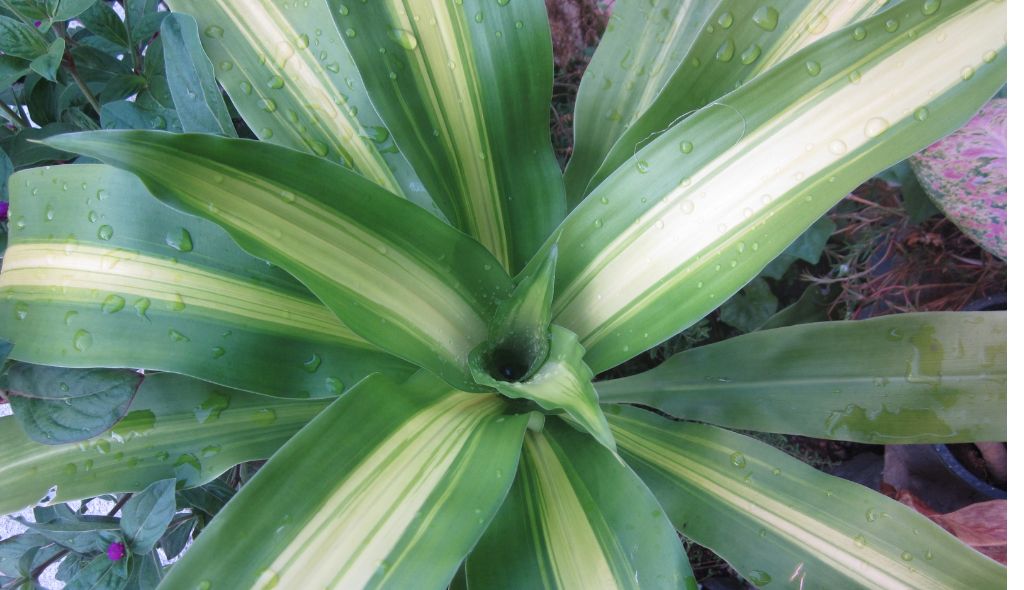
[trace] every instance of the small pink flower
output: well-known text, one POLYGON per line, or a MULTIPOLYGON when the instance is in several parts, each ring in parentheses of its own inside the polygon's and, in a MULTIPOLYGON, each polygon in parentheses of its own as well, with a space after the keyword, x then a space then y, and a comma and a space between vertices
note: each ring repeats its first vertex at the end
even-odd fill
POLYGON ((118 561, 122 559, 125 555, 125 547, 122 543, 114 542, 109 545, 107 549, 107 556, 109 560, 114 561, 118 561))
POLYGON ((0 221, 5 221, 8 217, 9 207, 9 203, 5 201, 0 201, 0 221))
POLYGON ((36 20, 35 22, 34 20, 34 26, 37 27, 37 28, 41 26, 42 22, 40 20, 36 20))

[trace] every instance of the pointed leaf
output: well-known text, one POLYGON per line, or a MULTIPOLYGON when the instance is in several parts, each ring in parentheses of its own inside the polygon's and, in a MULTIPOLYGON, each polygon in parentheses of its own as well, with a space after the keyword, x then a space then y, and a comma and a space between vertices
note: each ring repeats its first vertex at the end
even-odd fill
POLYGON ((388 352, 427 368, 462 388, 479 389, 468 373, 468 353, 487 336, 485 319, 492 314, 497 300, 510 292, 511 280, 491 255, 470 238, 422 210, 349 171, 312 156, 267 144, 202 135, 133 131, 107 131, 59 136, 48 141, 107 161, 139 175, 155 196, 181 209, 219 222, 246 249, 293 274, 359 335, 388 352))
POLYGON ((203 51, 195 19, 187 15, 172 14, 163 20, 160 30, 167 78, 177 114, 181 121, 184 131, 210 133, 231 137, 237 137, 234 127, 215 77, 212 63, 203 51))
POLYGON ((566 194, 571 210, 584 198, 590 180, 617 139, 646 110, 673 73, 672 64, 680 64, 687 51, 700 37, 706 21, 723 1, 719 0, 674 0, 658 3, 639 0, 618 0, 604 34, 580 83, 573 119, 574 143, 573 152, 565 172, 566 194))
POLYGON ((863 486, 816 471, 799 460, 754 439, 714 427, 695 423, 676 423, 635 408, 621 407, 621 414, 608 416, 622 453, 655 494, 680 532, 723 557, 742 575, 757 586, 786 585, 826 588, 1000 588, 1006 585, 1006 568, 964 545, 917 512, 863 486))
POLYGON ((106 555, 101 553, 92 559, 64 586, 65 590, 121 590, 127 584, 127 560, 112 561, 106 555))
POLYGON ((126 417, 108 433, 77 444, 43 445, 30 440, 12 417, 0 417, 0 444, 4 450, 4 460, 0 467, 0 515, 13 512, 35 503, 52 487, 57 487, 52 500, 63 502, 113 492, 140 491, 154 481, 175 477, 188 486, 200 485, 213 479, 231 466, 246 461, 265 459, 328 404, 328 400, 289 400, 244 393, 181 376, 167 373, 149 376, 141 387, 126 417))
POLYGON ((498 2, 494 0, 469 0, 457 4, 447 0, 431 0, 417 3, 414 9, 402 0, 380 0, 368 3, 328 0, 339 30, 344 31, 352 56, 381 117, 428 190, 451 223, 477 239, 513 274, 517 273, 565 214, 564 193, 550 141, 549 114, 552 84, 550 32, 541 2, 498 2))
POLYGON ((602 402, 636 403, 651 406, 673 415, 739 429, 784 433, 878 444, 935 443, 1006 440, 1006 312, 897 314, 865 321, 815 323, 758 332, 680 353, 656 368, 640 375, 595 384, 602 402))
MULTIPOLYGON (((707 22, 705 33, 699 36, 683 57, 677 60, 678 66, 643 112, 616 141, 589 182, 588 192, 621 165, 632 160, 638 151, 680 119, 707 105, 812 43, 850 24, 877 12, 886 0, 827 0, 812 2, 785 2, 768 5, 744 0, 726 0, 718 4, 707 22)), ((808 73, 816 71, 817 62, 809 61, 803 64, 808 73)))
POLYGON ((171 478, 154 482, 128 500, 122 508, 120 526, 126 537, 130 551, 140 557, 149 552, 164 533, 176 510, 175 499, 175 489, 176 479, 171 478))
POLYGON ((262 140, 314 154, 349 167, 391 192, 403 196, 438 215, 439 211, 394 143, 366 95, 352 59, 324 1, 293 3, 285 9, 271 0, 169 0, 172 10, 190 13, 198 22, 205 50, 216 67, 217 76, 236 108, 253 132, 262 140))
POLYGON ((590 438, 557 421, 551 421, 541 433, 528 432, 515 483, 497 516, 466 562, 466 580, 470 588, 516 589, 525 588, 684 588, 696 590, 696 581, 674 530, 654 496, 630 469, 590 438))
POLYGON ((109 4, 101 1, 96 3, 87 10, 78 16, 78 20, 92 33, 118 46, 126 49, 130 47, 129 36, 125 24, 109 4))
POLYGON ((511 485, 527 420, 526 415, 502 415, 507 404, 498 396, 458 392, 424 371, 400 386, 381 376, 370 377, 335 403, 284 446, 223 509, 166 577, 168 587, 193 587, 206 580, 212 587, 243 586, 378 588, 443 587, 484 531, 511 485))
POLYGON ((743 286, 811 224, 865 178, 916 151, 967 119, 1005 81, 1005 3, 944 0, 939 7, 917 3, 912 11, 901 5, 857 25, 865 31, 842 30, 812 45, 723 98, 676 124, 637 154, 637 163, 621 166, 564 221, 557 241, 570 246, 561 249, 556 280, 555 322, 575 332, 587 350, 587 362, 598 373, 630 358, 698 321, 743 286), (809 72, 807 62, 818 64, 809 72))
POLYGON ((515 399, 527 399, 552 412, 565 412, 569 420, 587 431, 599 442, 614 453, 615 443, 604 416, 599 407, 597 396, 592 383, 593 374, 583 359, 584 350, 573 333, 556 325, 552 325, 550 350, 546 360, 532 376, 521 382, 500 380, 488 371, 494 366, 478 356, 473 359, 472 368, 478 383, 495 388, 505 396, 515 399))
POLYGON ((17 344, 12 357, 25 362, 77 367, 127 367, 179 372, 230 386, 279 396, 298 397, 335 395, 373 371, 405 376, 413 371, 408 364, 382 352, 354 334, 292 277, 245 253, 216 225, 173 210, 156 201, 134 175, 101 165, 73 165, 23 171, 13 176, 11 237, 0 278, 0 336, 17 344))
POLYGON ((32 60, 47 53, 47 43, 41 34, 32 27, 9 17, 0 14, 0 51, 8 55, 25 59, 32 60))
POLYGON ((49 45, 46 53, 37 57, 31 61, 30 68, 48 80, 52 81, 56 81, 56 74, 61 64, 65 49, 65 42, 63 38, 58 38, 49 45))

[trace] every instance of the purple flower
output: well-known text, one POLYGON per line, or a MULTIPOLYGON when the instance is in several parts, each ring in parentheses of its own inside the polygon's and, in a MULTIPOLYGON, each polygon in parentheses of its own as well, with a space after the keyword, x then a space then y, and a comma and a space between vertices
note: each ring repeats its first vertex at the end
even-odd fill
POLYGON ((5 221, 8 217, 9 203, 5 201, 0 201, 0 221, 5 221))
POLYGON ((41 26, 42 22, 40 20, 36 20, 35 22, 34 20, 34 26, 37 27, 37 28, 41 26))
POLYGON ((125 547, 122 543, 114 542, 109 545, 107 549, 107 556, 109 560, 113 561, 117 561, 122 559, 125 555, 125 547))

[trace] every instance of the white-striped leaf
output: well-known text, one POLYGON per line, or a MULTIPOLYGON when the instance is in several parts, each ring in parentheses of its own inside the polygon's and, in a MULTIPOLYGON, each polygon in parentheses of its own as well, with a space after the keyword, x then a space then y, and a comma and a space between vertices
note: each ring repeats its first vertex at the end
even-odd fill
POLYGON ((467 588, 508 589, 613 589, 698 588, 674 529, 655 498, 638 477, 616 457, 588 437, 557 421, 550 421, 542 432, 528 432, 515 483, 497 516, 465 564, 467 588))
POLYGON ((1006 440, 1006 312, 899 314, 865 321, 817 323, 757 332, 678 354, 652 370, 635 376, 595 383, 601 402, 643 404, 680 417, 733 428, 881 444, 938 443, 1006 440))
POLYGON ((171 9, 192 15, 199 24, 204 48, 215 65, 216 74, 238 111, 255 134, 262 140, 311 153, 353 169, 389 191, 403 196, 440 216, 439 211, 390 137, 369 100, 347 49, 324 1, 290 3, 286 6, 270 0, 168 0, 171 9))
POLYGON ((108 432, 79 443, 45 445, 29 440, 12 416, 0 418, 0 445, 4 450, 4 460, 0 464, 0 514, 6 514, 34 504, 54 487, 53 501, 62 502, 116 492, 140 491, 152 482, 176 477, 187 487, 200 485, 214 479, 231 466, 246 461, 265 459, 329 404, 328 400, 284 400, 228 389, 179 375, 166 373, 147 376, 135 397, 127 415, 108 432))
POLYGON ((622 454, 655 494, 680 533, 723 556, 745 578, 759 587, 920 589, 1005 588, 1007 568, 968 547, 920 513, 863 486, 825 474, 759 441, 720 428, 694 423, 678 423, 635 408, 616 406, 620 413, 608 415, 622 454))
POLYGON ((723 1, 719 0, 664 0, 660 2, 645 0, 618 0, 615 5, 606 29, 580 83, 574 111, 573 127, 574 139, 573 152, 565 172, 566 195, 571 209, 583 199, 590 180, 615 142, 652 103, 694 43, 698 41, 707 20, 723 1))
POLYGON ((940 5, 918 1, 901 5, 814 44, 668 130, 605 180, 562 224, 557 240, 561 245, 556 281, 555 322, 575 332, 587 350, 587 362, 599 373, 676 334, 728 299, 836 202, 863 179, 910 154, 957 127, 1005 83, 1005 4, 997 1, 944 0, 940 5))
MULTIPOLYGON (((648 143, 681 118, 692 113, 768 69, 801 49, 851 23, 867 17, 880 9, 885 0, 816 0, 809 2, 786 2, 770 5, 742 0, 726 0, 716 7, 704 30, 683 58, 658 95, 615 142, 589 181, 583 196, 648 143)), ((806 64, 811 69, 817 66, 806 64)))
POLYGON ((327 0, 377 110, 433 198, 452 224, 479 240, 509 270, 517 273, 565 215, 564 191, 550 142, 549 113, 552 85, 550 33, 543 4, 535 1, 452 0, 377 0, 370 2, 327 0))
POLYGON ((48 141, 93 156, 137 174, 155 196, 179 208, 221 224, 244 249, 283 268, 301 281, 356 333, 386 351, 431 370, 464 389, 480 389, 469 375, 468 353, 486 338, 486 324, 499 300, 511 291, 511 280, 497 261, 475 241, 422 210, 350 171, 310 155, 263 143, 201 135, 135 131, 105 131, 58 136, 48 141))
POLYGON ((354 334, 292 277, 241 251, 221 227, 176 211, 156 201, 134 175, 104 165, 82 165, 29 169, 12 176, 11 235, 0 278, 0 335, 16 344, 11 358, 31 363, 75 367, 121 367, 172 371, 242 389, 286 397, 334 396, 372 372, 385 372, 398 377, 412 374, 412 366, 383 352, 354 334))
POLYGON ((496 395, 460 393, 424 371, 400 386, 382 376, 372 376, 333 404, 286 444, 222 510, 165 580, 167 587, 193 588, 199 586, 245 588, 437 588, 445 586, 493 517, 512 483, 527 422, 526 415, 505 415, 506 402, 496 395))

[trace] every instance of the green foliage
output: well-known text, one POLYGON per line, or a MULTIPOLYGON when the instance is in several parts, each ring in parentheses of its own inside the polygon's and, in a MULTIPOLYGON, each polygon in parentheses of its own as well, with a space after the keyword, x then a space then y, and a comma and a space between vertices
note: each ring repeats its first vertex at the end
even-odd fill
POLYGON ((781 313, 771 286, 797 259, 814 265, 835 226, 821 216, 858 184, 954 130, 1006 82, 1005 5, 991 0, 905 0, 886 10, 875 0, 768 7, 743 1, 619 3, 579 93, 574 157, 560 179, 549 139, 551 41, 543 2, 535 0, 435 2, 429 15, 407 2, 176 0, 125 0, 122 20, 110 2, 2 0, 3 169, 9 184, 11 231, 0 272, 0 336, 10 357, 1 386, 16 415, 0 419, 0 504, 10 512, 46 494, 44 504, 124 491, 117 510, 99 517, 63 506, 38 506, 28 532, 0 544, 0 584, 30 584, 52 562, 69 588, 445 587, 454 579, 468 587, 693 588, 696 582, 676 532, 716 550, 755 586, 788 580, 820 587, 997 587, 1007 573, 908 508, 825 474, 730 428, 869 442, 929 442, 1005 438, 1006 314, 917 314, 860 322, 822 322, 821 293, 810 291, 781 313), (647 351, 674 352, 686 348, 653 370, 607 382, 593 377, 647 351), (750 334, 702 347, 714 310, 724 323, 750 334), (156 551, 181 558, 165 575, 156 551), (707 424, 668 420, 634 403, 707 424))

